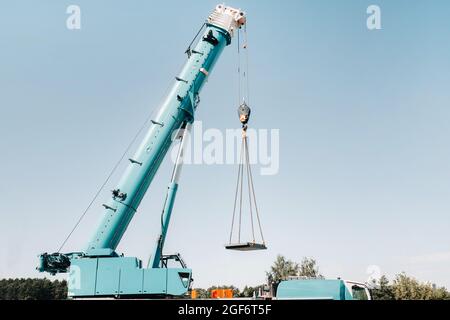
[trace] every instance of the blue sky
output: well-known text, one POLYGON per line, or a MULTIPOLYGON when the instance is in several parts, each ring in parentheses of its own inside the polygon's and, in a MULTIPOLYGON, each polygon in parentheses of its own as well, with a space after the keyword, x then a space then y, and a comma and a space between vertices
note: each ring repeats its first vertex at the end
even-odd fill
MULTIPOLYGON (((418 278, 450 287, 450 125, 450 26, 448 1, 364 1, 271 1, 241 0, 226 3, 247 10, 250 62, 252 128, 280 129, 280 171, 276 176, 255 176, 255 184, 268 251, 249 253, 229 252, 222 248, 228 237, 233 202, 236 167, 231 165, 189 165, 184 169, 166 248, 167 252, 180 252, 194 272, 195 286, 205 287, 218 284, 253 285, 261 283, 277 253, 298 261, 304 256, 315 257, 324 275, 364 281, 368 278, 367 268, 373 264, 390 277, 402 270, 418 278), (366 26, 366 9, 372 3, 381 7, 382 30, 369 31, 366 26)), ((21 1, 0 2, 0 149, 2 153, 0 171, 1 222, 0 227, 0 277, 44 276, 34 270, 39 253, 57 249, 146 117, 157 106, 185 60, 184 50, 217 1, 21 1), (81 30, 71 31, 66 28, 66 9, 71 3, 81 6, 81 30)), ((236 113, 236 46, 225 49, 201 95, 202 99, 197 115, 204 128, 238 128, 236 113)), ((159 228, 159 216, 171 167, 168 161, 162 167, 117 251, 147 260, 159 228)), ((102 213, 100 206, 119 177, 121 167, 66 246, 66 252, 84 248, 102 213)))

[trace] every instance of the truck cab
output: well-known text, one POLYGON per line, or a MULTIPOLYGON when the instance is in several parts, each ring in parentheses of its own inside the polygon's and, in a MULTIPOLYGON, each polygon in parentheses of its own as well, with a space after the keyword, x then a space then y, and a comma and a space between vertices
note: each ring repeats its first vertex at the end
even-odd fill
POLYGON ((364 283, 353 281, 338 279, 324 279, 314 278, 310 279, 300 278, 291 278, 280 282, 277 288, 275 298, 279 300, 292 299, 299 300, 303 299, 316 300, 371 300, 369 288, 364 283))

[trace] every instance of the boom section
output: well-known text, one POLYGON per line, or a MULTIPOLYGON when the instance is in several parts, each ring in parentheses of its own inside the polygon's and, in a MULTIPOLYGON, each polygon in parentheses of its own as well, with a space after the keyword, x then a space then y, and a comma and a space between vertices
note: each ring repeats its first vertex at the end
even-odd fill
POLYGON ((108 202, 104 204, 104 213, 100 223, 95 233, 90 240, 86 252, 86 256, 112 256, 142 200, 171 145, 177 132, 184 123, 190 123, 194 121, 195 110, 199 99, 199 93, 223 50, 231 41, 234 30, 245 23, 245 15, 242 11, 228 12, 229 8, 218 5, 207 21, 204 33, 193 50, 188 50, 188 58, 180 74, 176 77, 172 88, 157 112, 147 133, 127 167, 108 202))

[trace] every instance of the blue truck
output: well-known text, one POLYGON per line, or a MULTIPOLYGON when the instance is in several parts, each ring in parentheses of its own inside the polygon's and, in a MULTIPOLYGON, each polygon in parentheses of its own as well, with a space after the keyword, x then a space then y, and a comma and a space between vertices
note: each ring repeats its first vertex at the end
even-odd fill
POLYGON ((291 299, 296 300, 371 300, 371 297, 369 289, 364 283, 339 279, 323 279, 313 278, 309 279, 299 278, 291 278, 287 280, 281 281, 278 285, 274 299, 281 300, 291 299))

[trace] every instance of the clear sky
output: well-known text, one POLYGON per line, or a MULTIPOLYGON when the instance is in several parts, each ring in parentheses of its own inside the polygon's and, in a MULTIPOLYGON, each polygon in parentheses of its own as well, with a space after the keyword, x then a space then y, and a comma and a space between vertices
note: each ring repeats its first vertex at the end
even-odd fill
MULTIPOLYGON (((270 176, 255 175, 255 185, 268 251, 246 253, 225 251, 223 244, 227 242, 232 211, 236 170, 234 165, 190 165, 185 167, 166 246, 166 252, 180 252, 193 270, 196 287, 224 284, 255 285, 264 282, 266 272, 278 253, 297 261, 306 256, 316 258, 323 275, 365 281, 373 264, 389 277, 403 270, 417 278, 450 287, 450 58, 450 5, 448 1, 364 0, 330 1, 286 1, 234 0, 226 3, 248 12, 252 128, 280 129, 280 169, 278 174, 270 176), (382 30, 369 31, 366 26, 366 9, 372 3, 381 7, 382 30)), ((217 1, 11 1, 0 2, 0 200, 0 277, 36 277, 37 254, 58 248, 148 114, 156 107, 185 60, 184 50, 217 1), (81 7, 81 30, 68 30, 66 9, 72 3, 81 7)), ((236 48, 233 44, 225 50, 201 95, 202 100, 197 115, 204 128, 237 128, 236 103, 236 48)), ((159 217, 171 167, 168 161, 162 167, 117 251, 147 260, 159 228, 159 217)), ((65 252, 84 249, 102 213, 101 206, 120 174, 121 167, 65 247, 65 252)))

